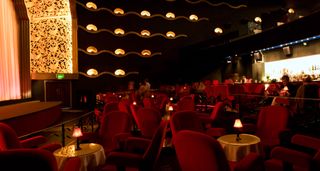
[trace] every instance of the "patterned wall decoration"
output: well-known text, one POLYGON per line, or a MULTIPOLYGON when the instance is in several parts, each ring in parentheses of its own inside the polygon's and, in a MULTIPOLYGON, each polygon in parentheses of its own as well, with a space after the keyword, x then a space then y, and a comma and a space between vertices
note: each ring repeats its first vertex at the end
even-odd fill
POLYGON ((30 65, 30 73, 73 73, 72 38, 72 23, 70 7, 69 0, 57 0, 53 1, 47 0, 48 1, 38 0, 24 0, 27 9, 28 15, 30 22, 30 65))

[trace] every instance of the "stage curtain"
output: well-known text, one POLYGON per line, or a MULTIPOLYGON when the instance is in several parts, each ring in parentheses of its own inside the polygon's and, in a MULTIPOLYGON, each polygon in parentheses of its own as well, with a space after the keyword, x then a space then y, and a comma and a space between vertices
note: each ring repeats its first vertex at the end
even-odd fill
POLYGON ((17 99, 21 99, 20 79, 19 70, 19 34, 18 19, 15 13, 14 5, 12 0, 0 0, 0 101, 17 99))

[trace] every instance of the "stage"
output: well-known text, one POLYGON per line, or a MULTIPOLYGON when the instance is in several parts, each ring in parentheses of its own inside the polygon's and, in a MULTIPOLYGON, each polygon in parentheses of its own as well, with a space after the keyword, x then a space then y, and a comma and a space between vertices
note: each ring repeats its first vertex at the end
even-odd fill
POLYGON ((61 107, 60 109, 61 101, 44 102, 34 101, 30 101, 28 102, 18 103, 4 106, 0 106, 0 122, 3 122, 11 126, 16 132, 20 136, 31 133, 38 130, 43 129, 49 126, 58 121, 61 116, 61 107))

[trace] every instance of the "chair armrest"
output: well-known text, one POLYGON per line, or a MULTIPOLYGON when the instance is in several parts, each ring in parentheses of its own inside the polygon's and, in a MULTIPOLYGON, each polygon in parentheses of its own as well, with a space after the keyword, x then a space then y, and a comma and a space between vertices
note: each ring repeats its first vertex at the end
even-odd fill
POLYGON ((312 157, 306 153, 295 150, 290 149, 282 147, 275 147, 271 152, 270 157, 271 155, 271 158, 280 160, 291 164, 306 168, 310 167, 311 163, 312 157))
POLYGON ((264 162, 262 156, 256 153, 251 152, 244 158, 237 163, 236 164, 234 168, 234 171, 248 171, 252 170, 257 171, 264 171, 264 162))
POLYGON ((145 152, 149 146, 151 142, 151 140, 149 139, 134 137, 129 137, 126 142, 126 148, 125 146, 126 151, 130 152, 139 153, 140 153, 140 154, 145 152))
POLYGON ((125 152, 110 152, 106 157, 106 162, 107 164, 111 164, 119 166, 139 167, 143 161, 143 155, 131 153, 125 152))
POLYGON ((42 136, 36 136, 23 140, 20 141, 21 146, 25 148, 34 148, 40 146, 42 144, 46 143, 48 141, 46 137, 42 136))
POLYGON ((117 148, 118 149, 123 149, 125 148, 125 144, 128 139, 128 138, 132 136, 130 133, 118 133, 120 134, 116 134, 113 138, 112 140, 115 145, 117 148))
POLYGON ((292 143, 298 145, 305 147, 311 148, 315 150, 319 150, 320 148, 320 139, 318 138, 313 137, 305 135, 299 134, 297 134, 293 136, 291 140, 292 143))

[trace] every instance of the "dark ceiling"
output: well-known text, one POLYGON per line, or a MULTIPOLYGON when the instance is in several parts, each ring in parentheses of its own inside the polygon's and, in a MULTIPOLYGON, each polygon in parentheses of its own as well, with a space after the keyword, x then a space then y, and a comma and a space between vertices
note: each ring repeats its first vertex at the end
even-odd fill
MULTIPOLYGON (((302 20, 312 13, 316 13, 319 8, 319 1, 315 0, 232 0, 228 1, 200 0, 91 0, 99 7, 95 10, 86 7, 88 0, 76 0, 78 24, 79 71, 84 72, 90 68, 96 68, 99 72, 108 71, 112 72, 116 69, 121 68, 128 72, 133 71, 139 72, 141 77, 147 77, 151 79, 157 79, 164 82, 176 81, 179 77, 188 78, 188 74, 194 73, 193 79, 200 78, 204 72, 197 72, 202 69, 209 72, 210 68, 220 65, 225 56, 235 53, 242 53, 292 39, 296 35, 286 36, 278 36, 287 32, 291 25, 300 25, 293 28, 298 30, 303 27, 296 21, 302 20), (248 23, 253 21, 258 16, 262 18, 262 33, 253 34, 248 27, 248 23), (147 48, 153 53, 158 52, 162 54, 147 58, 137 54, 147 48), (90 54, 84 52, 88 46, 95 46, 102 53, 90 54), (122 57, 118 57, 111 53, 118 48, 124 49, 128 54, 122 57), (99 32, 91 32, 84 29, 88 24, 97 25, 99 32), (139 35, 143 29, 149 30, 153 36, 147 38, 139 35), (112 33, 117 28, 121 28, 128 34, 121 36, 112 33), (114 8, 122 8, 126 14, 120 16, 113 13, 114 8), (148 10, 152 17, 144 18, 139 15, 142 10, 148 10), (169 30, 175 32, 176 38, 168 39, 165 35, 169 30), (174 13, 176 18, 169 20, 164 17, 168 11, 174 13), (191 21, 187 18, 193 13, 199 17, 199 21, 191 21), (215 27, 223 28, 224 32, 218 35, 213 32, 215 27), (295 14, 288 15, 287 11, 290 7, 296 10, 295 14), (277 27, 279 21, 287 24, 277 27), (305 16, 299 20, 299 16, 305 16)), ((309 22, 303 24, 307 27, 312 26, 309 22)), ((317 35, 319 29, 310 32, 317 35)), ((304 33, 296 36, 304 37, 304 33)))

